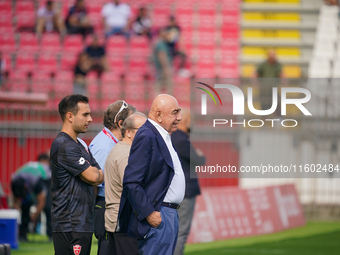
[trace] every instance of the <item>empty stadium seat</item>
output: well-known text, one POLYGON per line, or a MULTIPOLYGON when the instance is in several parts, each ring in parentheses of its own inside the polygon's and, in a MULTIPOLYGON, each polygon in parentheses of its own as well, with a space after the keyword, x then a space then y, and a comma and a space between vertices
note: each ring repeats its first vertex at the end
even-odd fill
POLYGON ((35 27, 35 13, 27 12, 23 12, 16 16, 16 27, 19 32, 22 31, 29 31, 33 32, 35 27))
POLYGON ((9 13, 0 13, 0 34, 9 33, 13 33, 15 29, 14 28, 12 21, 12 15, 9 13))
POLYGON ((55 53, 43 53, 39 55, 38 62, 38 66, 39 70, 48 72, 55 73, 57 69, 57 62, 55 53))
POLYGON ((19 51, 35 52, 37 52, 39 48, 37 37, 32 33, 21 33, 20 36, 19 45, 18 50, 19 48, 19 51))
POLYGON ((68 71, 73 71, 76 65, 78 59, 78 55, 73 53, 63 53, 61 57, 61 61, 60 66, 61 70, 68 71))
POLYGON ((34 54, 28 53, 21 53, 17 55, 16 60, 16 66, 15 64, 16 69, 23 71, 30 72, 34 72, 36 69, 35 57, 34 54))
POLYGON ((14 34, 10 33, 0 34, 0 49, 5 52, 15 52, 17 48, 15 39, 14 34))
POLYGON ((77 34, 78 35, 67 35, 64 40, 63 46, 63 50, 64 52, 79 53, 83 50, 84 46, 83 45, 83 40, 82 36, 77 34))
POLYGON ((41 42, 41 51, 44 52, 55 52, 55 53, 59 52, 61 47, 60 38, 59 34, 55 33, 47 33, 43 34, 41 42))
POLYGON ((145 56, 150 54, 151 50, 150 42, 146 36, 132 36, 130 39, 130 43, 129 52, 132 56, 137 55, 141 55, 145 56))
POLYGON ((124 56, 115 54, 112 54, 107 56, 107 61, 108 59, 110 73, 113 73, 114 76, 118 76, 124 74, 126 70, 125 69, 125 63, 124 56))
POLYGON ((15 11, 17 15, 21 15, 21 13, 33 13, 35 12, 34 5, 33 1, 16 1, 16 6, 15 11))
POLYGON ((5 13, 12 14, 12 1, 0 1, 0 14, 3 15, 5 13))
POLYGON ((116 35, 118 36, 112 36, 108 38, 106 48, 108 54, 124 54, 126 53, 127 45, 127 41, 125 37, 124 36, 120 36, 116 35))

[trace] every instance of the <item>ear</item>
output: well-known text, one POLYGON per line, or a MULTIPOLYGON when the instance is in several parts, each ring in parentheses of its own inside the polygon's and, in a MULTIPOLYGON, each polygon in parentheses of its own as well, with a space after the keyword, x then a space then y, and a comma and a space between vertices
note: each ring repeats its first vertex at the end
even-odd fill
POLYGON ((121 130, 123 124, 123 120, 119 120, 118 122, 118 126, 121 130))
POLYGON ((163 122, 162 121, 162 112, 161 111, 157 111, 156 114, 156 118, 159 123, 163 122))
POLYGON ((132 136, 132 131, 129 129, 127 129, 125 135, 126 137, 131 138, 132 136))
POLYGON ((73 123, 74 117, 74 116, 71 112, 67 112, 66 115, 66 119, 69 121, 67 122, 73 123))

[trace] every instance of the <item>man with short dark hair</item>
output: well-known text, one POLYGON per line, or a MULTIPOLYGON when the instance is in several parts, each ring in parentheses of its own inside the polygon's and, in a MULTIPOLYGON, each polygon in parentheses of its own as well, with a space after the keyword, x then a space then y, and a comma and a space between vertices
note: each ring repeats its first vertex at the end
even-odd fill
MULTIPOLYGON (((136 110, 132 105, 128 105, 125 101, 119 100, 114 103, 109 105, 107 109, 104 113, 103 123, 104 127, 96 136, 92 141, 89 146, 89 148, 94 157, 103 171, 104 172, 105 162, 107 157, 111 150, 122 138, 121 130, 124 120, 136 110)), ((94 220, 96 222, 94 231, 95 235, 98 240, 98 255, 102 255, 107 254, 107 242, 104 219, 105 207, 105 195, 104 182, 98 186, 95 208, 94 220)))
POLYGON ((52 142, 50 154, 51 158, 52 184, 52 222, 54 249, 56 255, 90 254, 94 225, 93 214, 94 216, 95 193, 94 187, 103 182, 104 178, 103 172, 88 149, 86 143, 82 140, 78 138, 78 134, 87 132, 89 124, 92 121, 88 98, 85 96, 76 94, 64 97, 59 104, 59 112, 63 122, 62 129, 55 140, 52 142))
POLYGON ((121 130, 123 139, 119 141, 117 145, 113 147, 106 160, 105 167, 105 176, 104 178, 106 183, 105 188, 105 200, 106 204, 105 219, 105 227, 108 233, 109 248, 110 254, 114 254, 121 255, 126 254, 130 255, 139 254, 138 247, 136 239, 126 237, 120 238, 120 234, 115 232, 120 200, 123 187, 123 180, 126 164, 127 166, 131 145, 138 129, 144 124, 147 118, 144 114, 138 112, 129 116, 124 122, 121 130))
POLYGON ((140 254, 157 254, 168 255, 173 254, 176 245, 178 230, 178 215, 177 210, 184 196, 185 190, 185 179, 180 161, 171 141, 171 134, 177 130, 178 123, 182 120, 181 109, 177 101, 173 96, 162 94, 156 97, 153 102, 146 122, 138 131, 131 147, 128 164, 125 170, 123 185, 123 191, 119 210, 118 223, 119 227, 118 232, 124 233, 129 236, 137 238, 140 254))

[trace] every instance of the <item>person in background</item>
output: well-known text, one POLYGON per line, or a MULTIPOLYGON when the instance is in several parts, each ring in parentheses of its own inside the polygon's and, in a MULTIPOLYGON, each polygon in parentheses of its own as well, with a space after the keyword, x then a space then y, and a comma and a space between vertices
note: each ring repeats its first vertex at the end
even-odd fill
POLYGON ((105 49, 104 46, 100 45, 98 37, 95 35, 93 35, 91 44, 85 49, 85 51, 89 57, 89 59, 91 63, 91 70, 97 72, 99 78, 101 76, 103 72, 108 70, 108 63, 106 57, 105 49))
POLYGON ((134 21, 132 23, 132 32, 137 35, 143 36, 147 36, 151 41, 152 37, 151 30, 152 23, 150 18, 145 7, 141 7, 138 11, 138 14, 134 21))
POLYGON ((44 168, 46 172, 46 180, 44 180, 47 192, 46 197, 44 211, 46 218, 46 233, 50 240, 52 240, 52 234, 51 215, 52 200, 51 195, 51 175, 50 162, 50 158, 48 153, 42 153, 38 155, 38 162, 40 162, 44 168))
MULTIPOLYGON (((124 100, 119 100, 111 104, 110 104, 104 113, 103 123, 104 125, 103 129, 99 132, 91 142, 89 148, 94 157, 103 171, 105 172, 105 162, 107 157, 112 149, 122 138, 121 130, 123 123, 127 117, 134 113, 136 110, 132 105, 128 105, 124 100)), ((105 227, 104 217, 105 211, 105 183, 102 183, 97 187, 94 220, 96 222, 94 232, 95 235, 98 240, 98 255, 103 255, 108 253, 108 245, 105 227)))
MULTIPOLYGON (((258 80, 260 84, 260 93, 259 93, 261 105, 262 110, 267 110, 271 108, 272 104, 272 91, 273 87, 279 87, 279 78, 283 78, 282 67, 281 63, 278 60, 274 49, 268 49, 267 56, 266 60, 259 64, 256 70, 255 76, 258 80)), ((275 115, 279 116, 280 114, 281 105, 280 100, 280 96, 278 100, 278 106, 275 115)))
POLYGON ((0 86, 6 82, 4 82, 5 80, 6 75, 7 77, 6 73, 7 67, 8 64, 6 60, 3 56, 3 54, 0 50, 0 86))
POLYGON ((138 130, 145 122, 147 118, 144 114, 137 112, 128 117, 124 122, 121 131, 123 139, 117 143, 110 152, 105 163, 105 173, 104 177, 106 185, 105 186, 105 198, 106 202, 105 221, 105 228, 108 233, 108 240, 109 244, 108 249, 110 253, 119 255, 128 254, 128 255, 139 254, 137 240, 124 235, 122 242, 120 242, 121 233, 115 233, 116 229, 120 200, 123 187, 123 179, 126 166, 127 166, 131 145, 138 130))
POLYGON ((88 15, 87 9, 86 9, 84 0, 76 0, 75 5, 70 8, 66 18, 66 26, 69 34, 81 34, 85 39, 85 36, 93 32, 93 27, 92 27, 89 19, 87 13, 88 15))
POLYGON ((123 182, 123 191, 121 199, 118 220, 118 232, 123 233, 138 239, 138 243, 140 254, 153 254, 172 255, 176 245, 178 230, 178 214, 177 210, 184 197, 185 191, 185 179, 179 158, 171 142, 171 134, 177 130, 178 124, 182 119, 180 106, 175 98, 166 94, 160 94, 153 101, 147 120, 144 125, 140 127, 134 139, 131 149, 127 167, 126 166, 123 182))
POLYGON ((180 159, 185 177, 185 181, 186 187, 185 192, 185 196, 178 211, 179 217, 179 229, 177 242, 175 251, 174 255, 182 255, 184 250, 184 246, 190 231, 191 224, 194 212, 195 204, 196 200, 196 196, 200 195, 200 188, 196 173, 194 168, 191 169, 190 162, 193 168, 196 165, 205 165, 205 158, 203 154, 199 149, 195 149, 191 142, 189 138, 190 132, 190 111, 187 109, 182 109, 182 121, 178 125, 178 130, 171 135, 171 139, 180 159))
POLYGON ((19 241, 27 241, 28 226, 30 222, 36 223, 38 217, 44 208, 45 208, 47 191, 46 181, 50 179, 50 175, 47 170, 49 162, 48 156, 46 157, 39 157, 39 160, 35 162, 32 161, 25 164, 17 170, 12 178, 11 185, 12 191, 14 198, 14 208, 19 210, 21 210, 21 222, 19 230, 19 241), (30 215, 30 207, 36 203, 36 212, 30 215))
POLYGON ((167 30, 163 28, 159 32, 159 39, 154 47, 153 52, 153 57, 155 66, 156 74, 156 86, 155 90, 156 94, 160 93, 164 86, 165 86, 168 94, 172 94, 173 87, 172 74, 173 76, 172 61, 172 56, 171 51, 167 43, 169 34, 167 30))
POLYGON ((190 72, 186 67, 187 61, 187 57, 183 49, 182 50, 181 39, 181 29, 176 20, 174 16, 170 16, 168 25, 166 27, 166 31, 167 29, 169 35, 168 36, 167 43, 170 49, 173 58, 180 58, 180 62, 178 68, 178 75, 182 77, 188 77, 190 76, 190 72))
POLYGON ((75 94, 64 97, 59 103, 58 108, 63 123, 61 131, 52 143, 50 151, 52 179, 51 189, 52 197, 52 219, 53 239, 55 255, 75 254, 90 255, 92 240, 94 225, 95 187, 104 181, 104 174, 90 152, 85 142, 77 137, 81 133, 86 133, 89 125, 92 121, 91 112, 88 97, 81 95, 75 94))
POLYGON ((90 71, 91 67, 91 62, 89 57, 88 54, 83 52, 79 54, 78 60, 76 65, 74 69, 74 79, 73 92, 76 94, 81 94, 86 95, 87 93, 86 87, 87 85, 86 76, 89 71, 90 71))
POLYGON ((122 4, 120 0, 111 0, 111 2, 106 3, 103 7, 101 13, 101 14, 103 18, 103 22, 106 38, 107 38, 112 35, 118 35, 116 34, 125 35, 127 39, 128 37, 129 39, 129 33, 130 27, 129 29, 131 15, 131 11, 130 6, 124 3, 123 2, 122 4))
POLYGON ((53 1, 47 1, 45 6, 40 7, 37 12, 36 32, 38 37, 41 37, 42 33, 45 32, 51 32, 58 31, 62 36, 65 35, 66 31, 63 20, 62 19, 58 12, 55 10, 53 1))

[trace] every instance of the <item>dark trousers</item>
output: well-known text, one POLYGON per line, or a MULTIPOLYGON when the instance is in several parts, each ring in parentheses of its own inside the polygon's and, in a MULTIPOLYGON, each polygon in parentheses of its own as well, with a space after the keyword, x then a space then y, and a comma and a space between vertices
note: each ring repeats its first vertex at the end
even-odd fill
POLYGON ((90 255, 92 241, 92 237, 93 233, 89 232, 54 232, 53 235, 53 243, 54 245, 55 255, 90 255))
POLYGON ((98 240, 98 250, 97 254, 100 255, 104 255, 108 254, 108 242, 106 236, 105 222, 104 218, 105 210, 105 199, 102 197, 97 197, 96 204, 95 203, 94 222, 94 232, 95 236, 98 240))
POLYGON ((108 247, 109 255, 139 255, 138 244, 138 243, 137 239, 130 237, 123 233, 116 233, 108 232, 108 247))
POLYGON ((32 201, 27 200, 23 200, 22 204, 21 205, 21 223, 19 229, 19 238, 22 240, 27 240, 28 227, 31 220, 30 217, 30 208, 32 205, 33 204, 32 201))

